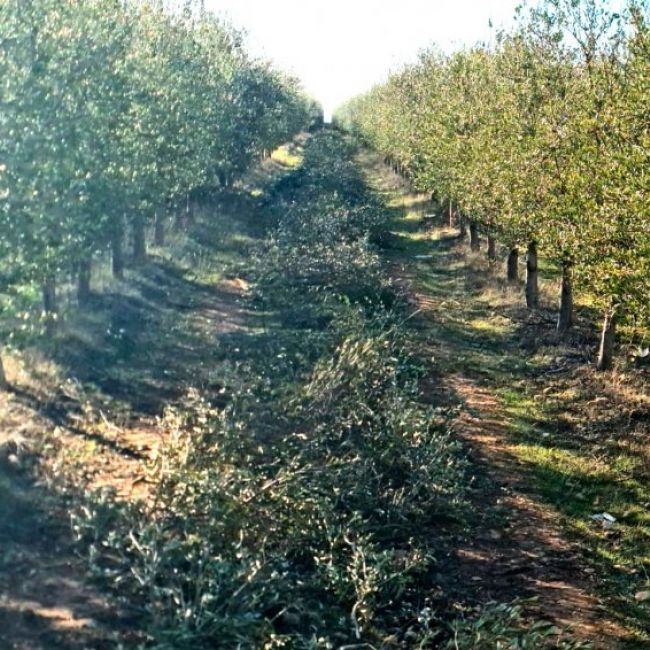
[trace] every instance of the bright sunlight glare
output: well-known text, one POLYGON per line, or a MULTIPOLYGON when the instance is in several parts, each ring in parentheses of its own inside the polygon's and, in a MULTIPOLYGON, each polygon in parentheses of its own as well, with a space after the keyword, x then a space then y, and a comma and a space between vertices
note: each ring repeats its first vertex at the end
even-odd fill
POLYGON ((489 39, 492 32, 490 24, 496 27, 509 25, 520 0, 402 0, 398 1, 352 0, 206 0, 206 7, 227 17, 234 25, 247 31, 249 48, 254 54, 272 59, 279 67, 299 77, 310 94, 323 104, 327 117, 342 102, 384 79, 387 72, 415 59, 419 51, 435 43, 444 50, 489 39))

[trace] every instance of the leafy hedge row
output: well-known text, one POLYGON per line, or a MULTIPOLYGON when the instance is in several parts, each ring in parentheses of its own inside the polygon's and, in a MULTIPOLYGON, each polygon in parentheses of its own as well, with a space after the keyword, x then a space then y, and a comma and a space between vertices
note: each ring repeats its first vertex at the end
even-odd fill
POLYGON ((97 0, 8 0, 0 4, 0 284, 0 295, 30 283, 43 289, 43 308, 49 325, 57 321, 57 285, 72 273, 79 275, 79 302, 88 297, 93 260, 110 250, 114 275, 122 278, 127 241, 131 240, 133 261, 141 262, 146 253, 146 231, 155 224, 156 244, 163 244, 165 227, 174 218, 183 221, 187 207, 213 189, 230 185, 259 157, 321 120, 320 107, 303 95, 296 80, 249 56, 244 49, 241 34, 209 13, 193 0, 182 3, 183 9, 166 9, 164 2, 97 0))
POLYGON ((540 295, 537 286, 538 250, 562 270, 558 331, 563 335, 573 324, 574 291, 582 291, 604 314, 598 366, 602 369, 610 368, 617 321, 637 328, 637 333, 647 336, 649 320, 650 258, 648 165, 650 150, 647 109, 650 93, 650 11, 647 1, 611 2, 607 0, 531 0, 519 9, 517 25, 509 32, 496 33, 492 42, 445 55, 432 48, 418 62, 391 76, 388 81, 341 107, 335 119, 339 125, 358 134, 382 152, 397 170, 407 175, 419 189, 436 195, 451 210, 459 210, 470 222, 473 249, 480 247, 476 234, 481 229, 489 238, 488 255, 495 259, 495 240, 500 240, 509 253, 509 280, 516 280, 518 251, 527 249, 527 305, 537 309, 540 295))

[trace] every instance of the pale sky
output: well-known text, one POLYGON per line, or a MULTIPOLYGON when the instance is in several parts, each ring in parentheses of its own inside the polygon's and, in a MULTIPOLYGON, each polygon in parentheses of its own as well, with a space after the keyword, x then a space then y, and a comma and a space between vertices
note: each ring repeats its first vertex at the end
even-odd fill
POLYGON ((272 59, 281 68, 299 77, 308 93, 323 104, 327 114, 345 100, 362 92, 383 79, 389 71, 416 59, 419 50, 436 43, 445 51, 464 44, 470 44, 490 38, 489 21, 496 26, 509 25, 519 0, 297 0, 205 0, 206 8, 227 16, 234 25, 248 32, 248 47, 251 53, 272 59))

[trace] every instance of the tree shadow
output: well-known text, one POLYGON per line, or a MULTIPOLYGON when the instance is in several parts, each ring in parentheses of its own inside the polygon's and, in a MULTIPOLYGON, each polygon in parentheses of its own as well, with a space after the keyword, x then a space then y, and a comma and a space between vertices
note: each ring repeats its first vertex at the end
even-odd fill
MULTIPOLYGON (((143 266, 130 271, 126 282, 114 285, 113 291, 93 294, 88 305, 71 316, 55 340, 42 342, 42 351, 60 366, 65 374, 125 406, 135 414, 159 417, 167 405, 183 398, 191 387, 200 388, 209 384, 213 361, 220 345, 221 336, 235 330, 258 327, 258 314, 246 304, 242 293, 216 280, 199 280, 193 268, 152 256, 143 266)), ((233 194, 223 198, 223 203, 236 212, 237 228, 255 237, 260 236, 261 229, 250 216, 256 204, 241 194, 233 194)), ((220 240, 211 238, 221 230, 202 221, 191 232, 191 237, 207 250, 220 244, 220 240)), ((241 242, 231 242, 230 246, 241 247, 241 242)))
POLYGON ((75 424, 75 417, 81 414, 79 406, 61 394, 49 396, 46 400, 34 392, 18 386, 11 386, 10 391, 17 403, 25 406, 39 416, 46 419, 55 427, 61 427, 72 434, 89 442, 93 442, 109 449, 115 453, 136 460, 144 460, 144 456, 137 451, 129 447, 121 445, 115 441, 100 434, 83 429, 75 424))
POLYGON ((89 584, 86 578, 86 568, 75 552, 66 504, 71 497, 81 502, 82 495, 73 495, 68 487, 68 498, 44 486, 29 469, 29 459, 22 457, 23 468, 17 468, 2 462, 0 468, 0 648, 13 648, 83 650, 90 647, 101 650, 115 647, 116 637, 126 631, 125 622, 121 620, 117 606, 99 589, 89 584))

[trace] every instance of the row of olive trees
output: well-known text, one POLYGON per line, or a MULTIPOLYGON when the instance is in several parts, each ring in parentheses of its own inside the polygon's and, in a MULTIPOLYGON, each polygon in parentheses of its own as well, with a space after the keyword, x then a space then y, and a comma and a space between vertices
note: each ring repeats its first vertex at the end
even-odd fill
MULTIPOLYGON (((51 325, 57 320, 57 279, 73 270, 78 273, 80 302, 88 297, 93 257, 110 248, 114 275, 122 278, 126 258, 125 241, 132 241, 132 260, 137 264, 146 256, 145 229, 154 223, 157 244, 164 243, 164 231, 175 205, 187 205, 204 190, 228 186, 257 158, 311 124, 320 109, 302 95, 295 81, 245 54, 240 34, 191 2, 167 11, 161 2, 101 0, 5 0, 0 6, 0 292, 29 282, 42 286, 44 314, 51 325)), ((0 366, 0 384, 5 380, 0 366)))
POLYGON ((488 256, 495 258, 497 238, 508 248, 508 278, 516 282, 520 248, 527 249, 526 299, 530 309, 538 306, 537 250, 541 250, 562 269, 558 332, 565 333, 573 324, 574 290, 582 290, 593 299, 604 315, 598 366, 603 369, 611 366, 616 323, 625 320, 641 325, 650 317, 650 231, 647 226, 650 212, 650 133, 647 108, 650 104, 650 31, 647 6, 632 1, 616 13, 610 0, 547 0, 518 14, 517 27, 510 33, 498 33, 494 43, 446 55, 431 51, 422 55, 418 63, 389 78, 388 82, 342 107, 335 118, 339 125, 360 135, 380 151, 421 190, 432 193, 460 214, 469 225, 472 249, 479 249, 479 230, 488 236, 488 256))

